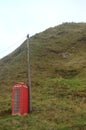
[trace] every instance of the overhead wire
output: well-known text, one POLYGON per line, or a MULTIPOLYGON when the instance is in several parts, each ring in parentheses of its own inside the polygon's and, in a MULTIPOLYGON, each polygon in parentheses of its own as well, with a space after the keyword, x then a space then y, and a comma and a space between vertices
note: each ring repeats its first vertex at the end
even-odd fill
POLYGON ((5 55, 8 55, 11 52, 16 49, 19 46, 26 40, 26 37, 24 37, 18 41, 18 42, 14 43, 13 44, 7 47, 8 47, 0 51, 0 58, 3 58, 5 55), (7 52, 6 54, 5 52, 7 52), (5 54, 3 54, 4 52, 5 54), (3 54, 3 55, 2 54, 3 54))
MULTIPOLYGON (((16 48, 13 49, 13 50, 11 50, 11 52, 8 53, 6 56, 9 55, 12 52, 17 49, 19 46, 21 46, 24 42, 26 40, 26 37, 23 37, 22 39, 19 40, 22 41, 20 42, 18 41, 20 43, 16 44, 17 45, 16 48), (22 42, 22 43, 21 42, 22 42)), ((7 71, 8 71, 9 74, 9 71, 8 71, 9 70, 9 67, 7 66, 7 64, 4 64, 4 66, 3 66, 7 70, 6 72, 7 73, 7 71)), ((12 46, 15 46, 15 44, 13 44, 10 46, 6 50, 4 48, 3 52, 8 50, 9 48, 11 48, 12 46)), ((0 84, 6 84, 9 85, 10 83, 8 83, 4 81, 4 82, 0 81, 0 84)), ((5 56, 0 59, 0 60, 3 60, 5 56)), ((1 67, 3 64, 0 65, 1 67)), ((0 52, 0 55, 2 52, 0 52)), ((21 61, 21 60, 20 60, 21 61)), ((19 67, 20 68, 20 67, 19 67)))

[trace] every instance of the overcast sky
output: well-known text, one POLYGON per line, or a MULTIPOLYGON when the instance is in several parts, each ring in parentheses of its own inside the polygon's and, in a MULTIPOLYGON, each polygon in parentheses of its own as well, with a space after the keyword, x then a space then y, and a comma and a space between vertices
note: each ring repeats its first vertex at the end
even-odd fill
POLYGON ((6 55, 12 51, 18 46, 26 39, 26 36, 29 32, 30 36, 31 36, 37 33, 41 32, 50 27, 52 27, 60 24, 64 22, 86 22, 86 0, 0 0, 0 57, 2 57, 6 55))

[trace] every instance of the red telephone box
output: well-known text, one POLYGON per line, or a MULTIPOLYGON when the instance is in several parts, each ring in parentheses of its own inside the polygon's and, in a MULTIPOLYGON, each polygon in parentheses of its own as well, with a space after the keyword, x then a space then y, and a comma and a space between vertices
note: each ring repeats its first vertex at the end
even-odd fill
POLYGON ((14 84, 13 88, 12 89, 12 115, 20 115, 27 114, 29 111, 29 98, 28 100, 29 96, 29 92, 28 85, 26 83, 22 82, 14 84))

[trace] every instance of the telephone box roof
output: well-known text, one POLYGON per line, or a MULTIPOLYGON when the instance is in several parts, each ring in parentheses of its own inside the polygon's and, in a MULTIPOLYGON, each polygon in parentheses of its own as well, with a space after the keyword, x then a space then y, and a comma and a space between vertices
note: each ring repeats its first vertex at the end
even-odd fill
POLYGON ((24 82, 17 82, 19 83, 15 83, 13 86, 14 88, 17 87, 23 87, 27 88, 28 86, 28 84, 24 82))

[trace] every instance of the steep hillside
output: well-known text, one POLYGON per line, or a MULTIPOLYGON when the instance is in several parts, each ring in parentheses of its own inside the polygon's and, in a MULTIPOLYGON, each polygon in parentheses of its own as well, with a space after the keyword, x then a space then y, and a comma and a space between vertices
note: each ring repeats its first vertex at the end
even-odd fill
POLYGON ((3 82, 7 82, 11 83, 21 80, 19 79, 24 79, 26 82, 25 78, 26 80, 26 68, 27 70, 26 62, 26 58, 25 60, 26 56, 25 44, 24 42, 21 46, 12 53, 2 59, 1 58, 0 67, 0 81, 3 82))
MULTIPOLYGON (((75 77, 85 78, 86 74, 86 30, 86 24, 84 23, 78 23, 80 24, 72 23, 64 23, 63 25, 57 26, 53 28, 50 28, 41 33, 37 34, 30 38, 30 46, 31 70, 32 78, 39 76, 44 77, 44 78, 49 76, 52 77, 61 77, 66 78, 75 77)), ((0 71, 1 69, 0 76, 0 80, 3 81, 9 80, 11 77, 11 81, 22 80, 26 80, 27 74, 27 65, 26 42, 24 42, 19 48, 9 55, 4 58, 0 61, 0 71)))
POLYGON ((71 23, 73 24, 63 24, 63 25, 52 28, 49 29, 43 32, 44 33, 36 34, 32 39, 31 37, 31 41, 34 45, 33 44, 34 48, 31 50, 34 51, 33 49, 35 48, 35 53, 34 57, 38 57, 37 58, 38 61, 36 61, 39 65, 38 70, 42 71, 40 67, 46 71, 48 71, 47 74, 49 74, 52 76, 68 77, 68 78, 73 76, 77 76, 81 75, 81 77, 84 77, 86 75, 86 71, 84 71, 86 68, 86 48, 86 24, 77 24, 71 23), (38 63, 39 60, 40 63, 38 63))
POLYGON ((75 130, 79 130, 86 129, 86 23, 62 23, 64 24, 54 27, 50 28, 42 32, 30 37, 30 56, 31 70, 32 92, 32 109, 33 107, 32 113, 26 116, 18 117, 19 116, 13 117, 11 115, 11 92, 13 82, 23 81, 27 82, 27 50, 26 41, 18 48, 13 52, 7 56, 0 60, 0 116, 0 130, 7 129, 7 130, 11 129, 34 130, 75 130))

